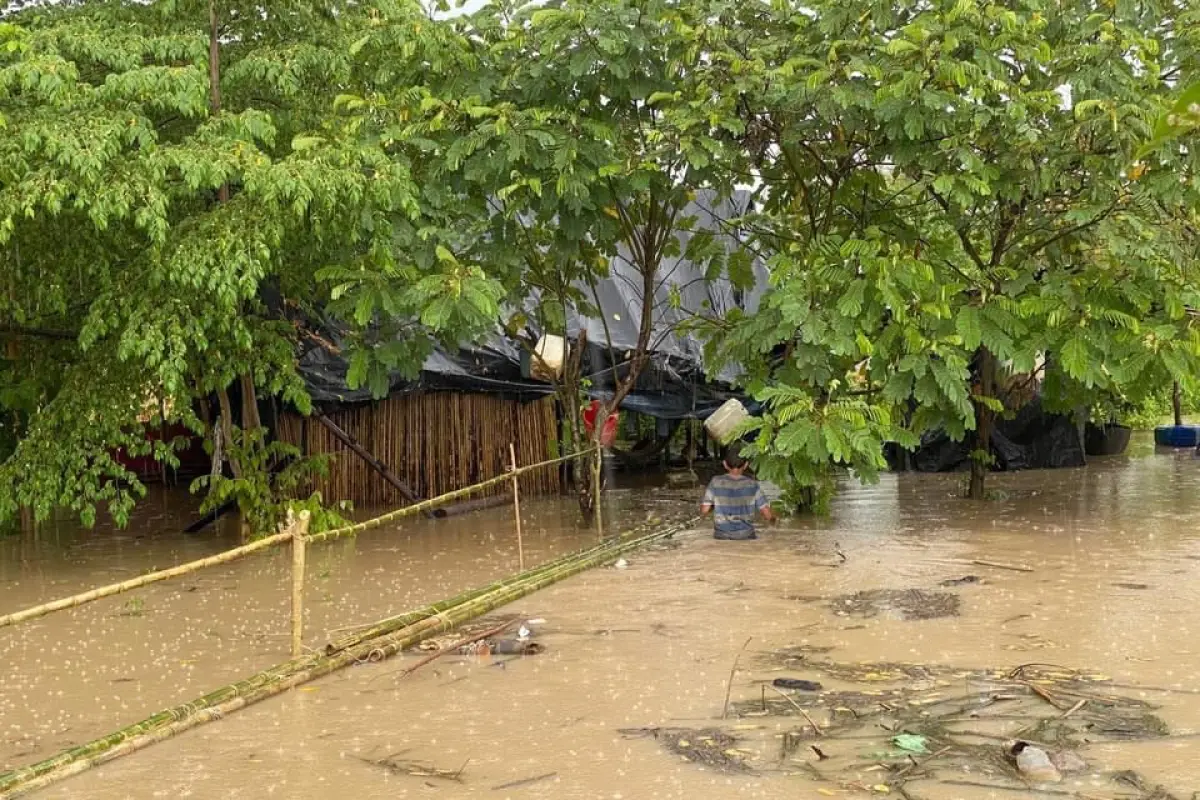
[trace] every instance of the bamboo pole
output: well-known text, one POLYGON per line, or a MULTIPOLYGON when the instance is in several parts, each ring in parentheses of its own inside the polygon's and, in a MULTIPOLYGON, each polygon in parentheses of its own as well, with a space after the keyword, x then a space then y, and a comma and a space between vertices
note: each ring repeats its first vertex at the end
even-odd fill
MULTIPOLYGON (((440 614, 453 607, 477 598, 484 594, 505 588, 515 581, 558 568, 574 559, 593 554, 610 547, 620 540, 611 540, 559 558, 534 568, 521 575, 505 578, 481 588, 470 590, 448 600, 439 602, 417 610, 407 612, 376 622, 362 625, 358 631, 342 637, 326 645, 324 652, 328 655, 354 646, 361 642, 432 616, 440 614)), ((653 527, 650 523, 633 528, 624 538, 635 538, 643 531, 653 527)), ((679 530, 695 521, 671 524, 675 530, 679 530)))
POLYGON ((292 576, 292 658, 298 658, 302 655, 303 618, 303 595, 306 557, 305 548, 305 540, 311 517, 310 511, 304 510, 296 517, 289 510, 287 527, 291 536, 293 557, 292 576))
POLYGON ((314 417, 324 426, 342 443, 357 455, 381 477, 398 491, 404 499, 411 503, 419 502, 421 498, 393 473, 389 467, 373 454, 360 444, 356 438, 341 428, 324 414, 318 414, 314 417))
POLYGON ((518 468, 514 444, 510 443, 509 447, 511 463, 511 470, 514 476, 512 480, 513 501, 514 507, 520 571, 525 572, 525 563, 523 549, 523 541, 519 491, 519 479, 515 476, 518 468))
POLYGON ((279 533, 215 555, 144 575, 122 582, 101 587, 79 594, 6 615, 0 617, 0 628, 9 626, 58 611, 80 606, 90 602, 136 589, 154 583, 194 572, 200 569, 230 562, 256 552, 290 540, 291 533, 279 533))
POLYGON ((593 567, 615 560, 623 553, 675 534, 692 520, 644 536, 607 545, 592 555, 585 554, 551 571, 541 571, 526 580, 512 581, 506 588, 487 593, 415 623, 398 627, 394 631, 332 655, 314 654, 284 662, 247 679, 218 689, 192 702, 167 709, 129 727, 62 752, 32 765, 0 774, 0 800, 11 800, 174 736, 362 660, 380 661, 431 636, 440 634, 549 585, 593 567))
POLYGON ((351 535, 382 526, 391 522, 429 509, 512 480, 514 474, 519 476, 536 469, 558 464, 587 455, 589 451, 578 453, 519 468, 516 473, 502 474, 479 483, 414 504, 363 522, 337 529, 309 535, 309 541, 319 541, 351 535))
POLYGON ((593 482, 594 514, 598 537, 603 538, 603 530, 601 485, 603 466, 603 451, 596 447, 593 454, 592 478, 593 482))

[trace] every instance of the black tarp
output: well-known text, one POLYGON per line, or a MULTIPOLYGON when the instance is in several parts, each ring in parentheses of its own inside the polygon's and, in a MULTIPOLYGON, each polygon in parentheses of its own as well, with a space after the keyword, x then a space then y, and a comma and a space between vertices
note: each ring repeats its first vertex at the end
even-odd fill
MULTIPOLYGON (((723 315, 734 308, 753 312, 767 284, 767 271, 761 264, 754 263, 755 289, 741 293, 727 280, 706 281, 701 267, 678 257, 663 264, 655 289, 652 335, 653 352, 633 391, 621 403, 622 409, 662 419, 706 418, 730 397, 736 396, 729 385, 737 370, 725 368, 714 381, 706 378, 702 342, 680 324, 699 314, 723 315)), ((524 401, 553 394, 552 385, 529 378, 527 355, 522 366, 522 346, 498 333, 483 343, 465 344, 457 349, 438 348, 426 359, 417 378, 408 379, 398 373, 389 378, 389 394, 420 391, 455 391, 494 393, 524 401)), ((566 332, 571 341, 586 330, 589 344, 582 363, 591 398, 609 399, 617 376, 628 368, 627 355, 636 345, 643 305, 640 276, 625 252, 611 261, 608 276, 596 282, 594 299, 603 318, 569 318, 566 332)), ((346 381, 348 368, 338 324, 305 318, 301 326, 319 335, 307 337, 297 365, 316 406, 326 411, 373 400, 368 387, 350 388, 346 381)), ((724 231, 725 221, 737 216, 749 197, 744 193, 728 203, 716 204, 710 195, 701 195, 682 215, 696 218, 699 227, 720 232, 731 250, 737 243, 724 231)), ((679 233, 682 252, 690 234, 679 233)), ((267 304, 283 309, 277 297, 267 304)))
MULTIPOLYGON (((998 419, 991 440, 991 451, 996 459, 995 469, 1001 471, 1084 466, 1086 461, 1078 429, 1069 416, 1045 412, 1039 397, 1022 407, 1011 419, 998 419)), ((972 433, 965 441, 955 442, 943 431, 933 431, 923 435, 921 445, 906 459, 913 469, 923 472, 947 472, 966 468, 970 462, 970 453, 974 446, 972 433)), ((901 464, 900 455, 893 449, 889 454, 889 460, 895 467, 901 464)))

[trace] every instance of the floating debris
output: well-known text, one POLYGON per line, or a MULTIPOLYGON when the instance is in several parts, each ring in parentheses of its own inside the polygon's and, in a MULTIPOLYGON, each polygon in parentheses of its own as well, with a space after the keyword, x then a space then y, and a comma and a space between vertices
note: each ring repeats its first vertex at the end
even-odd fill
POLYGON ((701 764, 723 772, 745 773, 753 771, 747 760, 752 754, 737 749, 738 739, 729 733, 716 728, 697 729, 673 728, 636 728, 619 730, 626 738, 652 737, 668 750, 689 762, 701 764))
POLYGON ((455 770, 441 769, 422 762, 399 759, 401 752, 381 758, 373 759, 357 756, 360 761, 386 770, 394 774, 405 775, 422 778, 430 778, 462 783, 462 775, 467 763, 455 770))
POLYGON ((821 691, 822 685, 818 682, 801 679, 789 678, 778 678, 773 681, 772 685, 779 689, 796 690, 811 692, 821 691))
MULTIPOLYGON (((823 780, 838 780, 839 770, 849 782, 867 765, 880 772, 880 785, 893 790, 908 781, 935 780, 948 785, 964 785, 956 779, 966 771, 985 782, 973 786, 1020 791, 1030 778, 1053 783, 1055 775, 1089 776, 1096 780, 1120 776, 1093 773, 1079 753, 1092 743, 1155 739, 1170 735, 1166 723, 1155 714, 1156 707, 1138 698, 1115 693, 1119 688, 1105 676, 1036 663, 1012 669, 963 669, 945 665, 926 665, 880 662, 853 663, 805 659, 804 669, 855 686, 771 697, 766 693, 731 704, 731 709, 738 717, 802 717, 798 726, 782 733, 781 760, 807 765, 800 748, 817 754, 823 780), (818 730, 811 722, 820 714, 826 718, 818 730)), ((798 654, 791 648, 759 657, 765 667, 792 664, 798 654)), ((1142 788, 1135 800, 1170 800, 1156 788, 1142 788)))
POLYGON ((829 606, 837 614, 867 617, 886 615, 897 616, 905 620, 925 620, 957 616, 960 612, 960 598, 956 595, 944 592, 933 592, 917 589, 898 590, 878 589, 863 591, 835 598, 829 606))

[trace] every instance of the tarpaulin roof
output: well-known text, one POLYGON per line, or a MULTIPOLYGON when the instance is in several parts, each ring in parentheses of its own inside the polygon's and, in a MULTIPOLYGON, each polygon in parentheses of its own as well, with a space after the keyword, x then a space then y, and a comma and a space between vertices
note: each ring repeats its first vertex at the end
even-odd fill
MULTIPOLYGON (((728 385, 737 374, 726 368, 712 380, 705 379, 703 344, 694 334, 678 330, 681 322, 699 314, 722 316, 735 307, 753 312, 768 282, 765 266, 754 262, 754 288, 742 294, 727 280, 706 281, 703 268, 681 257, 668 260, 660 269, 656 281, 651 362, 621 405, 625 409, 665 419, 706 417, 733 394, 728 385), (672 294, 681 301, 675 306, 672 294)), ((462 345, 455 353, 439 347, 425 360, 419 377, 412 381, 396 373, 389 380, 390 393, 444 390, 501 393, 524 401, 551 394, 553 386, 529 377, 528 363, 519 344, 498 333, 481 343, 462 345)), ((582 364, 592 386, 588 393, 600 400, 611 396, 614 372, 621 373, 623 364, 612 365, 609 353, 615 350, 621 363, 626 352, 636 348, 641 321, 643 279, 625 250, 610 263, 609 275, 595 283, 597 305, 604 318, 571 316, 566 333, 572 340, 585 330, 590 344, 582 364)), ((372 400, 368 387, 350 388, 346 380, 348 364, 341 354, 342 342, 334 323, 320 323, 322 343, 310 340, 300 354, 298 368, 316 405, 325 409, 372 400)), ((738 216, 749 198, 744 194, 719 204, 702 195, 681 214, 697 218, 697 228, 714 231, 730 252, 736 247, 735 233, 729 232, 724 221, 738 216)), ((683 253, 691 233, 679 233, 683 253)))

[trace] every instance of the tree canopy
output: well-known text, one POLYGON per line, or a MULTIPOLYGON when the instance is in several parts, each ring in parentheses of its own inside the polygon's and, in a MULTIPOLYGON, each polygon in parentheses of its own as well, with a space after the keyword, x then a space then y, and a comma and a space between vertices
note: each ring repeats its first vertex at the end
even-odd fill
MULTIPOLYGON (((294 363, 304 315, 335 317, 349 330, 350 382, 385 392, 392 370, 416 371, 434 343, 456 344, 494 332, 564 331, 567 315, 596 313, 591 285, 624 252, 643 278, 642 332, 607 405, 615 408, 652 350, 653 301, 666 261, 679 254, 743 285, 756 258, 770 266, 771 288, 757 311, 704 319, 710 368, 737 365, 742 387, 765 404, 753 450, 761 475, 794 489, 824 486, 843 467, 868 480, 885 467, 884 444, 911 447, 935 427, 976 442, 973 494, 981 497, 994 418, 1013 409, 1005 390, 1012 376, 1043 371, 1047 404, 1076 411, 1106 398, 1141 399, 1172 379, 1197 389, 1196 155, 1178 139, 1200 123, 1197 90, 1175 93, 1197 66, 1195 13, 1186 2, 1049 4, 1035 0, 732 2, 725 0, 568 0, 547 4, 494 3, 469 13, 430 13, 413 1, 244 4, 223 0, 85 1, 16 9, 0 22, 0 360, 0 521, 27 507, 42 517, 63 506, 90 519, 100 504, 122 519, 145 489, 113 457, 116 448, 145 452, 144 427, 179 420, 258 472, 295 454, 269 446, 253 410, 258 395, 309 409, 294 363), (696 228, 684 210, 702 191, 718 197, 749 190, 752 207, 721 223, 732 249, 696 228), (236 431, 228 391, 251 399, 236 431)), ((264 503, 262 492, 245 488, 246 503, 264 503)))

